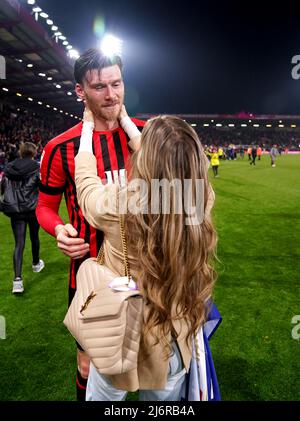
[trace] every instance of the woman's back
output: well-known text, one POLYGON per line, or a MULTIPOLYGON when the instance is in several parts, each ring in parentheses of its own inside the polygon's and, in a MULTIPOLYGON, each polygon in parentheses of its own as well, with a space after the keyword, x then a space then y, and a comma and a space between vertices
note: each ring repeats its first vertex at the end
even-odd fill
POLYGON ((145 310, 144 315, 143 344, 138 378, 142 385, 159 389, 166 380, 168 363, 171 353, 171 345, 174 340, 178 344, 181 356, 187 369, 191 356, 191 337, 204 322, 206 317, 206 304, 211 297, 215 276, 211 263, 216 243, 216 235, 210 217, 210 212, 213 200, 207 174, 207 160, 198 137, 188 124, 174 117, 159 117, 148 122, 143 131, 140 150, 133 156, 129 187, 121 193, 116 185, 103 185, 97 176, 95 156, 88 152, 80 152, 76 158, 76 184, 80 206, 86 218, 91 224, 105 233, 105 263, 113 270, 120 272, 122 268, 122 260, 118 210, 120 204, 124 207, 123 193, 128 194, 128 205, 131 200, 134 206, 129 206, 125 219, 126 236, 133 275, 144 294, 145 310), (99 204, 108 203, 112 195, 119 198, 107 212, 99 212, 99 204), (165 192, 160 191, 160 183, 165 184, 165 192), (157 377, 157 381, 153 380, 153 371, 157 377), (143 350, 148 350, 148 358, 143 350))

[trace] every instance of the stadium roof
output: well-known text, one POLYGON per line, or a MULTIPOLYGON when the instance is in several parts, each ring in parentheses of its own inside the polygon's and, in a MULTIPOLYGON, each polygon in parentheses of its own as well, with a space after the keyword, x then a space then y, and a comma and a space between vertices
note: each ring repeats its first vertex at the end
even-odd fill
POLYGON ((56 41, 48 30, 30 14, 29 10, 22 5, 16 0, 0 0, 0 54, 5 58, 6 79, 0 79, 0 89, 1 95, 7 102, 39 112, 47 112, 60 113, 68 117, 72 114, 79 117, 82 113, 82 105, 78 102, 74 91, 73 70, 73 62, 68 56, 67 51, 56 41))

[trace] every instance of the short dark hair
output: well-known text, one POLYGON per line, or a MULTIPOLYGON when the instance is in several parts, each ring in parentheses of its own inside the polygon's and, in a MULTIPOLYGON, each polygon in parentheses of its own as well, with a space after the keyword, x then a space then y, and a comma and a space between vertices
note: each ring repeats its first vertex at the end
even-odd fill
POLYGON ((103 68, 115 65, 118 65, 122 73, 123 65, 122 61, 119 55, 114 55, 110 57, 103 54, 100 50, 96 49, 89 49, 80 56, 76 61, 74 67, 74 78, 76 83, 83 84, 87 72, 95 69, 102 70, 103 68))
POLYGON ((37 148, 35 144, 31 142, 25 142, 20 145, 20 154, 22 158, 27 158, 25 157, 31 158, 35 157, 37 153, 37 148))

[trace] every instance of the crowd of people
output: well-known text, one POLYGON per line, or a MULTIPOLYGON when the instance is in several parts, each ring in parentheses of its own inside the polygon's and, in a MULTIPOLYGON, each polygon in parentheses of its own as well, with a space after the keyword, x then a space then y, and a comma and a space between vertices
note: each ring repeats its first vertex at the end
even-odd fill
POLYGON ((0 173, 4 170, 5 166, 19 156, 20 145, 26 142, 30 142, 36 145, 37 151, 35 159, 39 161, 44 147, 48 141, 60 132, 61 123, 59 120, 55 120, 41 116, 27 110, 19 110, 11 106, 2 106, 2 109, 0 113, 0 173))
MULTIPOLYGON (((271 149, 274 143, 278 146, 279 152, 287 149, 292 151, 295 150, 299 150, 300 140, 300 134, 299 129, 291 128, 272 128, 240 127, 224 127, 220 128, 214 127, 200 127, 198 124, 197 128, 197 132, 203 144, 209 146, 214 145, 218 146, 221 145, 226 148, 231 146, 238 150, 243 147, 248 147, 252 145, 258 145, 267 151, 271 149)), ((242 124, 239 121, 235 126, 242 124)))
MULTIPOLYGON (((196 130, 202 143, 210 154, 214 147, 218 149, 222 148, 223 152, 221 158, 230 160, 241 158, 248 154, 253 145, 264 153, 269 152, 275 143, 278 149, 279 154, 291 151, 299 150, 300 138, 300 133, 291 130, 275 129, 260 129, 248 127, 242 130, 237 128, 230 128, 200 127, 198 126, 196 130)), ((68 127, 65 121, 61 120, 55 120, 38 115, 27 110, 19 111, 21 110, 7 106, 2 109, 0 116, 0 175, 7 164, 15 159, 19 156, 20 145, 25 142, 31 142, 35 144, 37 148, 36 159, 39 162, 43 149, 49 140, 68 127)))

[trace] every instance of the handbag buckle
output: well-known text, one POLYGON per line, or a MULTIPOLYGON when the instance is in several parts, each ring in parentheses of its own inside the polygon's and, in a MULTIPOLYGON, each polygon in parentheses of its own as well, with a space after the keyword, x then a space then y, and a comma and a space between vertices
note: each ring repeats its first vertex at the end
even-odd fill
POLYGON ((86 310, 86 309, 91 301, 97 294, 92 291, 90 295, 87 298, 84 304, 81 306, 80 313, 83 314, 83 311, 86 310))

